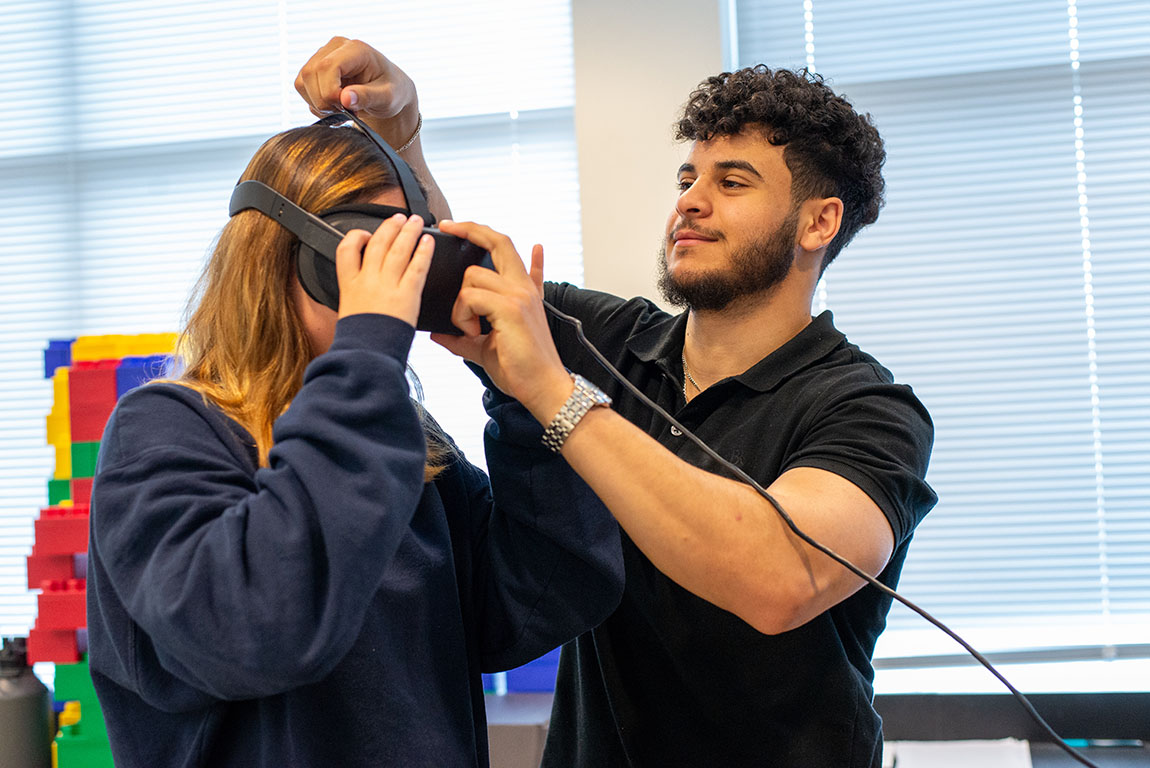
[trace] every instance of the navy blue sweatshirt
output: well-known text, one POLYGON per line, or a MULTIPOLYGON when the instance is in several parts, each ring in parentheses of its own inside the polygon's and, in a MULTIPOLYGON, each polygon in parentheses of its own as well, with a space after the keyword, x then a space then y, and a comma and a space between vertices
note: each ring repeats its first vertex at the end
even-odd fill
POLYGON ((128 393, 117 406, 103 437, 92 497, 88 597, 91 668, 117 767, 336 766, 487 766, 487 738, 480 673, 518 666, 598 623, 616 606, 623 587, 618 529, 599 501, 561 460, 538 445, 540 427, 520 405, 493 405, 487 436, 488 462, 532 468, 503 474, 494 496, 482 471, 458 458, 430 484, 424 484, 425 439, 404 376, 413 330, 399 320, 375 314, 340 319, 332 348, 312 362, 292 406, 276 421, 268 468, 259 468, 254 442, 246 431, 188 387, 154 383, 128 393))

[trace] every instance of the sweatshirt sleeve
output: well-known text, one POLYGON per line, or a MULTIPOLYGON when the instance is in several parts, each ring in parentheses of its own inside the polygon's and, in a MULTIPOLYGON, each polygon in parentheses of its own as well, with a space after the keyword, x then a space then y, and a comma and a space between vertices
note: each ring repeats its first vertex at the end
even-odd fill
POLYGON ((177 385, 147 385, 123 397, 106 429, 93 489, 91 551, 120 603, 145 636, 130 641, 150 643, 160 666, 179 679, 217 698, 236 699, 271 695, 321 679, 342 659, 357 637, 370 602, 412 518, 423 489, 424 436, 409 395, 404 366, 414 330, 397 319, 377 314, 340 319, 331 349, 311 362, 298 395, 276 422, 268 467, 255 470, 252 447, 241 443, 235 424, 204 404, 198 393, 177 385))
MULTIPOLYGON (((498 671, 518 666, 593 628, 610 615, 622 597, 624 579, 619 527, 604 505, 561 456, 542 447, 542 428, 521 404, 501 394, 481 375, 490 387, 483 401, 491 418, 485 433, 485 446, 494 502, 489 514, 473 514, 474 583, 481 642, 481 664, 484 671, 498 671)), ((478 470, 472 470, 477 477, 469 482, 473 511, 490 504, 486 482, 478 470)))

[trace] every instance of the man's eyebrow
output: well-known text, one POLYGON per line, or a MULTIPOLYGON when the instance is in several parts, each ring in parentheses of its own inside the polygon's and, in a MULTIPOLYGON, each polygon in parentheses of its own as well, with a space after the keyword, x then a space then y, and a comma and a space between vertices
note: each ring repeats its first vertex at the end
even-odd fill
MULTIPOLYGON (((742 160, 726 160, 715 163, 715 167, 721 170, 742 170, 751 174, 762 181, 762 175, 749 162, 742 160)), ((681 176, 685 173, 693 173, 697 170, 694 165, 690 163, 685 163, 680 166, 677 175, 681 176)))
POLYGON ((730 160, 726 161, 720 161, 715 164, 717 168, 728 170, 743 170, 762 180, 762 175, 749 162, 741 160, 730 160))

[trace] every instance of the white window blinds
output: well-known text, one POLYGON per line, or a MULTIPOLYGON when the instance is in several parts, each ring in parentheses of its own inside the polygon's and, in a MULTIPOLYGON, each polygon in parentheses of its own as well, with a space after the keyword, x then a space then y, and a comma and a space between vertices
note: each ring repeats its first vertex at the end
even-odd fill
MULTIPOLYGON (((1072 648, 1065 658, 1100 658, 1145 639, 1150 622, 1150 260, 1146 244, 1150 205, 1150 5, 1112 0, 952 0, 874 3, 851 0, 743 0, 737 4, 739 65, 810 66, 860 110, 872 114, 887 144, 888 203, 878 223, 860 235, 828 272, 816 303, 834 310, 840 328, 915 388, 936 421, 936 439, 929 479, 941 500, 916 534, 900 589, 987 651, 1072 648)), ((960 653, 958 647, 901 606, 894 607, 879 656, 925 656, 960 653)), ((1129 683, 1146 690, 1146 677, 1129 683)))
MULTIPOLYGON (((24 634, 34 615, 34 596, 26 591, 24 558, 30 550, 33 518, 44 503, 53 461, 43 431, 52 392, 43 377, 41 352, 48 339, 93 334, 178 330, 187 294, 226 215, 229 192, 257 145, 278 130, 313 121, 291 84, 306 58, 334 35, 358 37, 380 49, 408 72, 419 88, 428 160, 458 219, 479 220, 510 234, 525 254, 536 240, 547 245, 548 277, 582 283, 578 189, 572 113, 573 87, 570 9, 566 0, 480 4, 443 0, 399 4, 258 0, 183 3, 18 0, 6 3, 0 33, 0 99, 9 109, 0 129, 0 513, 0 633, 24 634)), ((482 465, 480 388, 459 362, 421 335, 411 359, 426 391, 426 405, 472 459, 482 465)))

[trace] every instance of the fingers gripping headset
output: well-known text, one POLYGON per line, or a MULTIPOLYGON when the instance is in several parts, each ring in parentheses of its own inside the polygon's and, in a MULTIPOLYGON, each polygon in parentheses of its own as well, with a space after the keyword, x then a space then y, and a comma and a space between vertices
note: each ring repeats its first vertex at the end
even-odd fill
MULTIPOLYGON (((408 209, 372 204, 343 205, 312 215, 262 182, 251 180, 238 183, 230 199, 229 216, 252 208, 279 222, 298 238, 297 271, 301 284, 311 298, 338 311, 339 291, 335 262, 337 246, 347 232, 357 228, 372 232, 386 219, 398 213, 422 216, 426 225, 423 231, 434 238, 435 248, 422 297, 417 330, 463 335, 450 319, 466 268, 476 265, 495 270, 490 254, 479 246, 434 228, 436 221, 409 165, 373 130, 354 113, 340 111, 318 121, 317 125, 353 124, 381 148, 398 177, 408 209)), ((585 336, 580 319, 564 314, 544 300, 544 308, 556 318, 574 326, 579 341, 616 380, 723 466, 767 500, 795 535, 877 589, 908 607, 956 641, 1007 688, 1031 717, 1051 739, 1081 765, 1098 767, 1067 744, 1044 720, 1025 697, 986 658, 959 635, 923 609, 801 530, 780 504, 753 477, 718 454, 627 380, 585 336)), ((483 333, 491 328, 481 320, 483 333)))

